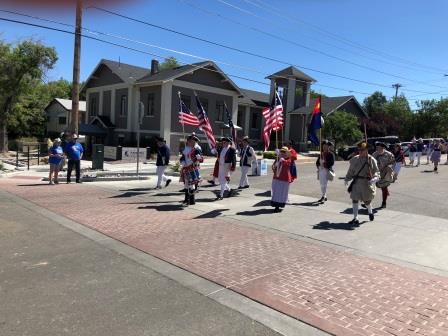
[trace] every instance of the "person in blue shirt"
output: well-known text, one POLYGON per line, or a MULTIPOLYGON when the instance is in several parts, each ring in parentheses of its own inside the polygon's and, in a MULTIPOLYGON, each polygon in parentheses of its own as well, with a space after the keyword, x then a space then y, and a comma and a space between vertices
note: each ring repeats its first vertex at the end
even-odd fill
POLYGON ((64 155, 63 148, 62 150, 61 143, 61 139, 57 138, 53 141, 53 145, 49 148, 49 162, 50 166, 49 179, 49 183, 51 186, 54 182, 54 184, 58 184, 58 175, 64 155))
POLYGON ((82 158, 84 150, 82 146, 78 141, 78 136, 75 134, 73 134, 71 140, 66 144, 65 148, 65 152, 68 159, 67 170, 67 183, 71 183, 71 174, 74 166, 75 167, 76 177, 76 183, 82 183, 80 177, 80 161, 82 158))

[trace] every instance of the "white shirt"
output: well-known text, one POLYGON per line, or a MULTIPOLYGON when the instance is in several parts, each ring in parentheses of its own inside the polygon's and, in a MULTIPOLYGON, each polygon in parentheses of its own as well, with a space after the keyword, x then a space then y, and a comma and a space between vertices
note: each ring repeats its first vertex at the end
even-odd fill
POLYGON ((190 156, 190 154, 192 150, 192 148, 188 146, 186 146, 183 151, 184 159, 183 166, 187 167, 194 163, 193 162, 190 156))
POLYGON ((225 157, 227 152, 230 147, 230 144, 229 146, 223 147, 220 154, 219 163, 220 165, 224 165, 225 163, 225 157))

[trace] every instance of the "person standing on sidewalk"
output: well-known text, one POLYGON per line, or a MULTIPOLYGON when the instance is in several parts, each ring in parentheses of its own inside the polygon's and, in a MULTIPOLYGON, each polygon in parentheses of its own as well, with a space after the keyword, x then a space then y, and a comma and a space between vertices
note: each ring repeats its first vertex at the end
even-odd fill
POLYGON ((397 180, 402 167, 405 162, 405 156, 401 146, 399 143, 395 144, 394 149, 392 153, 394 155, 395 161, 393 168, 394 173, 393 182, 397 180))
POLYGON ((289 188, 290 184, 294 181, 296 177, 295 174, 291 168, 293 166, 293 162, 291 159, 291 155, 288 147, 285 146, 281 148, 279 152, 278 157, 274 162, 272 166, 273 173, 273 177, 271 191, 271 206, 274 207, 274 213, 281 212, 281 208, 284 208, 288 200, 289 188))
POLYGON ((165 188, 171 183, 171 179, 167 178, 164 174, 167 167, 168 167, 170 158, 170 150, 166 143, 165 139, 159 137, 155 140, 157 140, 157 153, 156 168, 157 178, 158 176, 157 182, 156 189, 162 189, 161 183, 165 181, 165 188))
POLYGON ((377 183, 377 187, 381 188, 382 192, 382 201, 381 208, 386 208, 387 199, 390 194, 388 188, 393 181, 393 177, 394 173, 392 168, 395 162, 395 158, 393 154, 386 150, 387 146, 384 142, 376 142, 376 150, 373 154, 373 156, 376 160, 380 174, 380 178, 377 183))
POLYGON ((332 143, 327 140, 322 140, 322 153, 318 158, 316 162, 316 166, 318 170, 318 178, 320 183, 321 193, 321 198, 317 201, 320 203, 324 203, 327 199, 327 189, 328 181, 330 180, 332 181, 334 177, 334 173, 333 168, 335 160, 334 156, 330 149, 332 147, 332 143))
POLYGON ((76 183, 81 183, 81 169, 80 162, 82 158, 84 150, 82 146, 78 141, 78 134, 73 134, 70 141, 66 144, 65 148, 65 152, 68 159, 67 170, 67 183, 71 183, 71 174, 74 166, 76 175, 76 183))
POLYGON ((354 157, 350 160, 350 165, 345 178, 345 185, 348 186, 347 192, 348 191, 352 200, 353 214, 353 219, 348 223, 354 225, 359 225, 358 213, 359 211, 359 202, 361 201, 365 204, 368 211, 370 221, 374 221, 374 216, 371 202, 374 198, 376 193, 376 183, 379 179, 379 171, 376 159, 368 154, 368 144, 364 142, 358 145, 359 154, 354 157))
POLYGON ((434 166, 434 172, 437 173, 438 173, 438 166, 440 162, 441 158, 441 145, 439 140, 436 140, 434 146, 433 145, 433 150, 431 156, 431 162, 433 162, 434 166))
POLYGON ((240 160, 241 176, 238 189, 249 188, 248 173, 249 170, 252 166, 253 161, 256 160, 256 155, 254 150, 249 144, 249 139, 246 135, 242 141, 242 147, 240 151, 240 160))
POLYGON ((58 178, 58 176, 62 161, 64 157, 64 153, 62 148, 61 145, 61 140, 60 138, 56 138, 49 149, 49 162, 50 166, 49 179, 49 183, 50 185, 59 183, 58 178))
POLYGON ((220 185, 220 193, 216 200, 222 200, 224 196, 225 191, 228 191, 228 197, 231 197, 232 191, 229 185, 230 181, 231 173, 235 171, 236 165, 236 149, 231 146, 232 140, 224 136, 221 140, 222 144, 222 148, 218 151, 219 167, 219 178, 218 178, 220 185))
POLYGON ((416 167, 418 167, 420 166, 422 153, 423 153, 424 145, 422 138, 420 138, 417 142, 416 147, 416 151, 415 156, 416 154, 417 162, 416 167))

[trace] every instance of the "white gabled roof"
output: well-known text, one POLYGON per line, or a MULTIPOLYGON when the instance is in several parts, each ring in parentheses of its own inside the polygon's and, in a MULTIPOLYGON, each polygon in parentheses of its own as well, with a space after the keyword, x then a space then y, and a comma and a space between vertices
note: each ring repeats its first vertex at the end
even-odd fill
MULTIPOLYGON (((55 98, 56 101, 63 106, 66 110, 70 111, 72 108, 72 100, 67 99, 55 98)), ((79 101, 79 111, 84 112, 86 112, 86 101, 79 101)))

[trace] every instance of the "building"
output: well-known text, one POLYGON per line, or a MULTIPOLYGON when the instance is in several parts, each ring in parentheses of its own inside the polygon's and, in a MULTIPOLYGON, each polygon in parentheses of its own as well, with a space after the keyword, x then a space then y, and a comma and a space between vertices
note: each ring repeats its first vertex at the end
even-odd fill
MULTIPOLYGON (((48 105, 44 110, 47 118, 46 128, 47 134, 50 138, 60 137, 58 136, 67 129, 69 125, 69 120, 72 108, 72 101, 67 99, 54 98, 48 105)), ((86 101, 79 101, 79 106, 80 120, 82 124, 86 122, 86 101)))
MULTIPOLYGON (((195 132, 205 141, 204 135, 195 127, 187 126, 183 129, 178 121, 179 103, 179 96, 192 111, 196 113, 195 92, 208 114, 214 132, 217 136, 228 134, 225 104, 231 112, 233 122, 240 126, 239 136, 249 135, 256 147, 262 148, 262 135, 264 124, 261 111, 269 104, 269 94, 240 88, 212 61, 208 61, 181 66, 173 69, 159 70, 158 62, 153 60, 149 69, 103 59, 99 63, 87 80, 83 88, 87 98, 87 110, 86 123, 80 126, 80 134, 85 134, 91 143, 103 143, 107 145, 135 146, 138 128, 140 128, 140 146, 148 146, 155 135, 164 137, 172 150, 177 150, 185 134, 195 132), (143 109, 140 121, 138 112, 141 101, 143 109)), ((302 149, 306 148, 306 126, 309 120, 311 103, 310 88, 315 80, 294 67, 289 67, 268 77, 271 81, 271 95, 276 84, 281 92, 285 110, 286 126, 282 137, 300 143, 302 149)), ((327 99, 337 109, 343 109, 360 116, 365 113, 354 97, 336 97, 327 99)))

